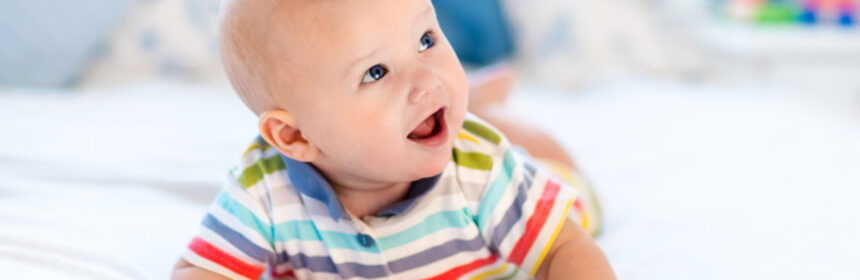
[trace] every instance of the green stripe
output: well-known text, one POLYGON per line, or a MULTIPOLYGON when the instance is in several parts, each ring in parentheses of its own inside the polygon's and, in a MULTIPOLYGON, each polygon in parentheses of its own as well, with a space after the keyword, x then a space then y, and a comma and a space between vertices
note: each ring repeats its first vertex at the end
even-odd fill
POLYGON ((270 148, 271 146, 260 136, 259 136, 254 139, 254 143, 253 143, 248 147, 246 149, 243 153, 242 156, 246 156, 249 152, 253 150, 258 149, 262 152, 264 152, 270 148))
POLYGON ((254 185, 262 179, 263 175, 262 171, 259 166, 256 164, 245 169, 237 179, 237 180, 242 187, 246 189, 254 185))
POLYGON ((466 120, 463 125, 464 129, 484 139, 497 145, 501 142, 501 136, 494 131, 488 127, 480 123, 470 120, 466 120))
POLYGON ((590 221, 595 231, 591 234, 592 238, 595 238, 601 234, 602 228, 602 218, 603 220, 602 210, 596 194, 591 187, 590 183, 584 181, 584 188, 587 188, 589 190, 587 192, 592 203, 593 209, 592 209, 594 214, 593 219, 590 221))
POLYGON ((505 277, 500 280, 507 280, 512 279, 515 275, 516 277, 519 271, 519 267, 515 267, 514 271, 512 273, 505 277))
POLYGON ((216 203, 223 209, 235 217, 243 224, 257 232, 268 241, 272 242, 272 234, 270 226, 261 220, 243 205, 236 201, 226 192, 221 192, 219 196, 216 199, 216 203))
POLYGON ((447 228, 462 228, 468 225, 472 221, 468 220, 469 215, 464 215, 464 213, 468 213, 468 209, 464 208, 460 210, 450 210, 438 212, 431 215, 426 218, 422 222, 411 227, 405 230, 392 235, 380 238, 379 240, 384 246, 386 251, 412 242, 422 237, 447 228))
MULTIPOLYGON (((509 149, 505 154, 503 166, 503 170, 499 173, 492 183, 481 201, 477 216, 476 218, 479 228, 483 228, 486 222, 495 208, 496 208, 500 200, 511 180, 514 168, 516 163, 512 152, 509 149)), ((501 209, 502 213, 507 209, 501 209)))
POLYGON ((453 150, 453 159, 455 163, 459 166, 467 167, 468 168, 486 171, 490 171, 493 166, 493 162, 492 157, 486 154, 478 152, 464 152, 455 147, 453 150))
POLYGON ((243 188, 249 188, 261 180, 262 180, 265 174, 270 174, 277 171, 283 170, 286 168, 282 158, 281 158, 279 154, 271 157, 259 160, 253 165, 245 169, 237 179, 237 180, 243 188))
POLYGON ((286 242, 293 240, 308 241, 318 241, 323 242, 328 249, 346 249, 363 252, 372 253, 379 253, 380 250, 376 241, 372 246, 367 248, 358 243, 357 235, 334 231, 319 231, 312 221, 306 220, 302 221, 290 221, 277 224, 274 226, 275 236, 275 241, 286 242))

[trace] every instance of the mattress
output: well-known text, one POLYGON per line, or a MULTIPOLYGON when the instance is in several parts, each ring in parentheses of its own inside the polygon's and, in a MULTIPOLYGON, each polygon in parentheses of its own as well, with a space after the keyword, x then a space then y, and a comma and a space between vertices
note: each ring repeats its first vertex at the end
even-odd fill
MULTIPOLYGON (((860 193, 860 87, 825 91, 820 87, 797 88, 760 85, 726 86, 630 78, 610 81, 576 93, 530 85, 518 86, 508 109, 555 135, 571 153, 595 186, 605 213, 604 233, 597 239, 621 279, 839 279, 860 277, 860 221, 856 199, 860 193)), ((255 136, 256 119, 226 87, 163 83, 61 91, 22 89, 0 89, 0 252, 0 277, 7 279, 167 279, 180 251, 194 234, 206 208, 219 189, 227 169, 238 160, 243 147, 255 136)))

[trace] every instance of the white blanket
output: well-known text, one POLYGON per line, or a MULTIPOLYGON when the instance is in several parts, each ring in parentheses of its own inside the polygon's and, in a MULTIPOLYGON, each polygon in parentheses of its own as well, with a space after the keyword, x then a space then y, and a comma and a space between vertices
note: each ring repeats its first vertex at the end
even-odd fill
MULTIPOLYGON (((606 215, 604 234, 598 239, 621 279, 840 279, 860 277, 860 224, 856 200, 860 192, 860 109, 857 95, 834 93, 809 95, 803 90, 783 92, 773 88, 724 88, 630 80, 569 95, 532 87, 520 87, 511 108, 554 133, 574 155, 597 189, 606 215)), ((196 230, 203 213, 220 186, 220 180, 255 134, 255 119, 227 89, 185 85, 150 85, 101 90, 50 92, 26 90, 0 90, 0 262, 0 279, 166 279, 179 253, 196 230)))

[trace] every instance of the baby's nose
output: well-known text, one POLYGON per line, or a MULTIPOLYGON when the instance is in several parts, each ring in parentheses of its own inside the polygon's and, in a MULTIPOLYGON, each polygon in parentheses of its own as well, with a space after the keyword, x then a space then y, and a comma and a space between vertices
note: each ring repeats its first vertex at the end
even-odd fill
POLYGON ((431 70, 424 67, 418 67, 414 72, 412 76, 412 86, 410 90, 408 98, 409 102, 414 104, 421 103, 425 99, 427 95, 432 93, 437 90, 441 83, 439 79, 431 70))

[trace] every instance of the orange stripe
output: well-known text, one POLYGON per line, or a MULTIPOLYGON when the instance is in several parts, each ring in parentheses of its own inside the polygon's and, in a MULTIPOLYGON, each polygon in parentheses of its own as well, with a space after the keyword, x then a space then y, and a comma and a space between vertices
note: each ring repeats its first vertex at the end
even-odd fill
POLYGON ((534 212, 528 220, 526 224, 526 228, 524 233, 517 242, 509 255, 508 262, 513 263, 520 266, 533 244, 550 214, 560 188, 560 184, 550 179, 548 179, 542 194, 535 208, 534 212))
POLYGON ((232 256, 207 242, 199 237, 195 237, 189 245, 189 248, 197 254, 238 274, 251 279, 259 279, 265 269, 254 266, 232 256))
POLYGON ((428 280, 437 280, 452 279, 456 279, 460 277, 481 267, 495 263, 498 257, 498 256, 494 254, 484 259, 479 259, 474 261, 451 269, 443 273, 430 278, 425 278, 428 280))

